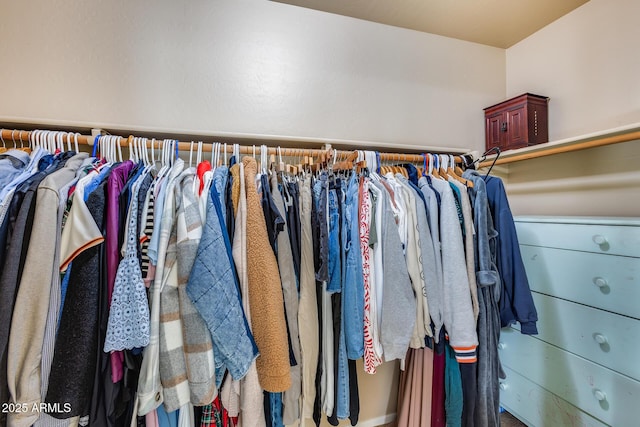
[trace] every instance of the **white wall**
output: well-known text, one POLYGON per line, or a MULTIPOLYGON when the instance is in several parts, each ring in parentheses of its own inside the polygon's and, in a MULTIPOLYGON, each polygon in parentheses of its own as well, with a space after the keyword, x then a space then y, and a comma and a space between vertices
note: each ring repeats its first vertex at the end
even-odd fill
POLYGON ((102 1, 78 1, 54 2, 39 0, 27 2, 3 1, 0 6, 0 56, 5 60, 0 72, 0 120, 45 121, 114 125, 127 129, 147 127, 186 132, 232 132, 371 141, 399 144, 483 148, 483 108, 504 98, 505 65, 504 50, 262 0, 102 1))
POLYGON ((608 129, 640 121, 640 24, 640 0, 592 0, 552 23, 507 50, 507 96, 514 96, 527 92, 549 96, 550 140, 556 140, 608 129))
MULTIPOLYGON (((0 1, 0 56, 5 61, 0 70, 0 121, 71 124, 132 129, 153 128, 181 133, 231 132, 383 142, 389 144, 465 147, 482 151, 484 144, 483 108, 505 98, 505 51, 499 49, 262 0, 102 1, 0 1)), ((397 364, 386 364, 375 377, 368 377, 360 371, 362 423, 394 413, 398 378, 397 364)))
MULTIPOLYGON (((512 96, 526 91, 551 96, 549 107, 550 137, 552 141, 640 122, 640 10, 640 0, 592 0, 507 50, 507 95, 512 96)), ((506 170, 507 191, 513 212, 517 215, 533 215, 640 216, 640 140, 626 143, 510 164, 506 170)))

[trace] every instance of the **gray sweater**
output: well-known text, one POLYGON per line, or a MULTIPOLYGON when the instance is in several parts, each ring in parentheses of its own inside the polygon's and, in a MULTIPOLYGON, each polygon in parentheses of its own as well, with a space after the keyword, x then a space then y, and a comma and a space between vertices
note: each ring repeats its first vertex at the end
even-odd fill
POLYGON ((447 181, 434 179, 432 184, 441 196, 440 215, 440 233, 442 260, 443 284, 442 292, 443 300, 442 310, 444 325, 449 336, 450 344, 456 352, 456 357, 459 362, 476 362, 475 350, 478 344, 475 321, 471 299, 461 229, 452 189, 447 181))
POLYGON ((410 342, 415 321, 416 302, 403 253, 402 246, 387 191, 380 183, 372 180, 372 184, 381 191, 382 196, 376 203, 383 203, 382 218, 378 218, 382 224, 382 235, 380 241, 382 245, 384 273, 383 292, 383 300, 381 314, 381 340, 385 360, 404 359, 410 342))

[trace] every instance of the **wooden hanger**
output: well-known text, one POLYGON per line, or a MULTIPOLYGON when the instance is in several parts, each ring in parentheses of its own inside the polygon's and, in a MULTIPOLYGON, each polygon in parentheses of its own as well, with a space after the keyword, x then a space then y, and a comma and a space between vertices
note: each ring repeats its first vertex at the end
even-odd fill
POLYGON ((354 169, 355 165, 354 163, 358 156, 358 153, 354 151, 346 157, 346 159, 338 162, 333 165, 333 169, 336 170, 341 171, 350 170, 354 169))
POLYGON ((447 175, 468 187, 473 188, 473 182, 470 181, 456 174, 455 168, 453 166, 455 165, 455 161, 454 156, 450 155, 448 156, 449 162, 447 170, 447 175))

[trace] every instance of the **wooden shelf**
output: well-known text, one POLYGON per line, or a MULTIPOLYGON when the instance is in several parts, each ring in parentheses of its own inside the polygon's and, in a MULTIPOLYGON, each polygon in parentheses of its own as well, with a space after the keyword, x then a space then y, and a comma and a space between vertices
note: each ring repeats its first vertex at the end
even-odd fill
MULTIPOLYGON (((598 132, 532 146, 503 152, 495 163, 495 165, 506 164, 531 159, 552 155, 619 143, 631 141, 640 139, 640 123, 635 123, 629 125, 598 132)), ((496 155, 488 156, 486 160, 480 163, 479 168, 491 166, 496 155)))

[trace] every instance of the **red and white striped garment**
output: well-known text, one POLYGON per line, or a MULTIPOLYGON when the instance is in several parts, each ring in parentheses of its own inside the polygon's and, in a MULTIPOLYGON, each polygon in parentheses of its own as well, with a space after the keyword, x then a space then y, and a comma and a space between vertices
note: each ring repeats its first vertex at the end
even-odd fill
POLYGON ((372 374, 376 374, 376 369, 382 362, 375 352, 374 347, 372 331, 371 308, 370 258, 369 237, 371 213, 371 202, 368 187, 368 181, 361 177, 359 189, 359 230, 360 244, 362 259, 362 265, 364 289, 364 366, 365 372, 372 374))

